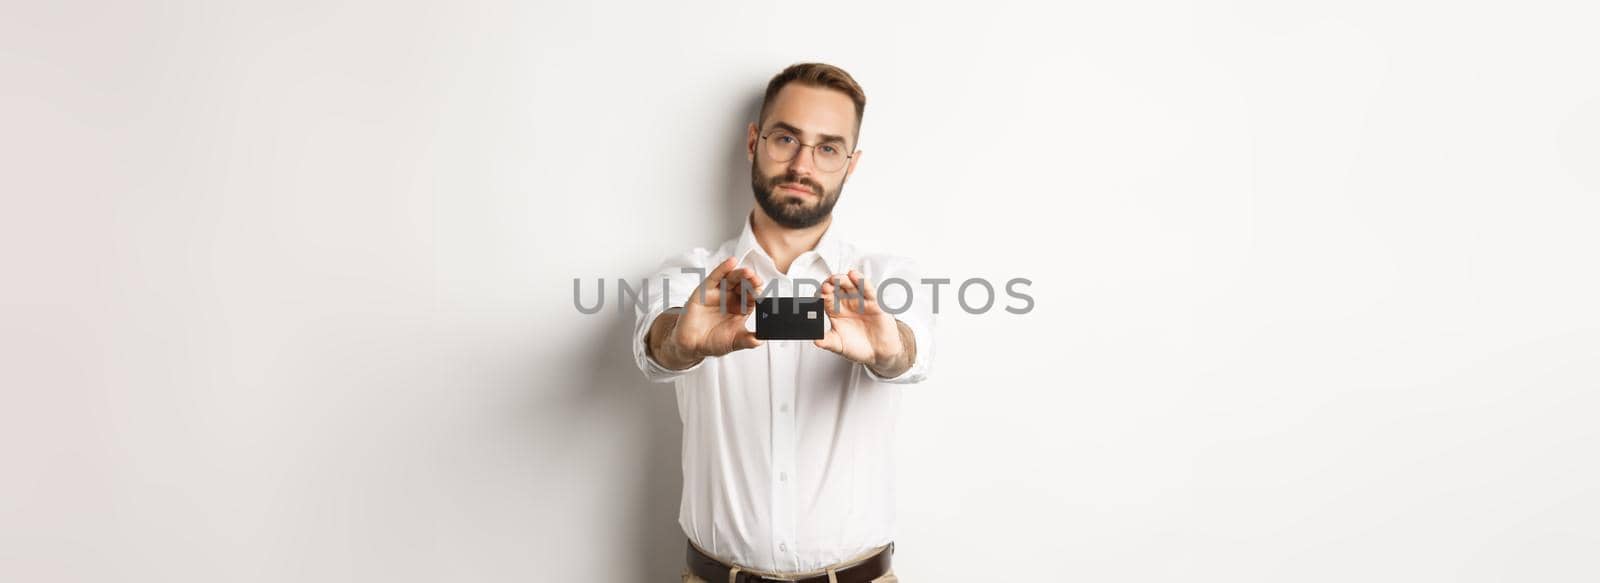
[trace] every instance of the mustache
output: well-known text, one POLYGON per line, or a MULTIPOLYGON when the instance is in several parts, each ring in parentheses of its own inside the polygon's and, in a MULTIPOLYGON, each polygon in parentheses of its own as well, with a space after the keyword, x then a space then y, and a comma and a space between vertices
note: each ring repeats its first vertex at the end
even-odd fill
POLYGON ((787 172, 786 174, 774 177, 768 181, 767 190, 770 192, 774 191, 780 184, 790 183, 801 184, 812 190, 814 194, 821 196, 823 191, 822 185, 808 178, 803 178, 787 172))

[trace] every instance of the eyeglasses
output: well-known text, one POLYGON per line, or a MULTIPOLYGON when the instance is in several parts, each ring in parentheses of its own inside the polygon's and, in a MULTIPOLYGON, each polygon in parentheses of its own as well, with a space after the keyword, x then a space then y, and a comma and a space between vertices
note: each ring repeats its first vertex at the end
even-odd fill
POLYGON ((813 149, 813 162, 819 171, 834 172, 840 170, 854 153, 846 154, 842 144, 837 141, 830 141, 814 145, 803 144, 794 134, 784 130, 775 130, 761 137, 767 142, 766 152, 769 159, 778 163, 787 163, 794 159, 803 147, 813 149))

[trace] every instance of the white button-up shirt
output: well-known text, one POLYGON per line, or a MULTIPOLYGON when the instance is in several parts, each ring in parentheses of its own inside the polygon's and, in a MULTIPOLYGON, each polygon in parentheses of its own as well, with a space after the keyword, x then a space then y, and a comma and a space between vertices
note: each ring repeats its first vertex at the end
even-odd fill
POLYGON ((902 385, 926 379, 934 350, 932 301, 911 292, 923 288, 913 263, 897 256, 863 253, 835 236, 831 226, 813 249, 799 256, 784 275, 756 241, 748 217, 741 235, 713 251, 699 248, 668 258, 652 278, 635 309, 637 318, 633 349, 638 366, 652 382, 674 382, 683 430, 682 467, 684 478, 679 521, 689 539, 716 558, 747 568, 781 572, 810 571, 844 561, 891 541, 894 535, 893 437, 902 385), (776 285, 784 298, 793 294, 797 280, 809 279, 819 283, 800 283, 802 297, 816 296, 816 286, 830 275, 857 269, 878 290, 880 305, 904 312, 894 315, 914 332, 917 356, 909 370, 888 379, 808 341, 765 341, 760 347, 709 358, 682 372, 666 369, 645 354, 651 324, 667 309, 682 306, 708 271, 730 256, 757 271, 767 287, 776 285), (878 286, 889 278, 899 278, 909 285, 878 286))

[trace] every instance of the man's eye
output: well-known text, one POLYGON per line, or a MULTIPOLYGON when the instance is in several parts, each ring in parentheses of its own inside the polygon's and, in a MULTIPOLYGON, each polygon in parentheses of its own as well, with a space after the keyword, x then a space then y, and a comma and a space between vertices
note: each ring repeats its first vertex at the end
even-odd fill
POLYGON ((832 145, 825 145, 821 146, 823 153, 830 155, 837 155, 840 151, 836 146, 832 145))
POLYGON ((780 143, 782 143, 786 145, 795 142, 795 138, 791 136, 785 135, 781 135, 777 138, 780 143))

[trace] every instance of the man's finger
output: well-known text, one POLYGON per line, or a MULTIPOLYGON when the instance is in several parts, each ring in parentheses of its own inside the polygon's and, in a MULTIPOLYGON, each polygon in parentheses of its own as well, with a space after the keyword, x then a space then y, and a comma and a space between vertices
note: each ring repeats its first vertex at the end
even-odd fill
MULTIPOLYGON (((747 282, 750 291, 752 295, 759 295, 764 284, 752 268, 741 268, 740 273, 740 282, 747 282)), ((740 289, 742 294, 744 291, 744 283, 741 283, 740 289)))
POLYGON ((866 277, 862 274, 854 270, 850 270, 850 275, 855 284, 861 291, 864 299, 870 302, 876 302, 877 298, 875 290, 869 284, 866 277))
POLYGON ((835 287, 831 279, 822 284, 819 291, 819 296, 823 301, 826 314, 832 317, 837 317, 842 310, 840 306, 836 305, 835 293, 834 292, 835 287))
POLYGON ((859 290, 849 274, 843 274, 838 276, 840 289, 843 293, 845 300, 856 300, 857 303, 854 310, 860 313, 864 313, 865 309, 865 304, 863 298, 859 290))
POLYGON ((760 296, 762 284, 754 271, 744 267, 741 271, 742 277, 738 280, 737 291, 739 301, 736 309, 742 314, 747 314, 753 311, 760 296))
POLYGON ((696 294, 704 304, 707 290, 718 289, 722 280, 732 270, 735 263, 733 258, 729 257, 715 267, 702 282, 696 294))
POLYGON ((839 344, 839 338, 830 327, 825 333, 823 339, 814 340, 814 346, 836 353, 840 353, 839 344))
POLYGON ((837 276, 838 277, 840 289, 847 295, 857 295, 858 293, 854 282, 848 274, 837 276))
POLYGON ((749 349, 761 346, 762 341, 755 336, 754 332, 745 330, 738 335, 735 341, 735 345, 741 349, 749 349))
POLYGON ((746 267, 734 271, 730 276, 734 280, 729 285, 730 289, 736 296, 738 300, 734 308, 742 314, 748 313, 747 307, 754 307, 755 299, 759 297, 761 288, 761 282, 753 269, 746 267))

